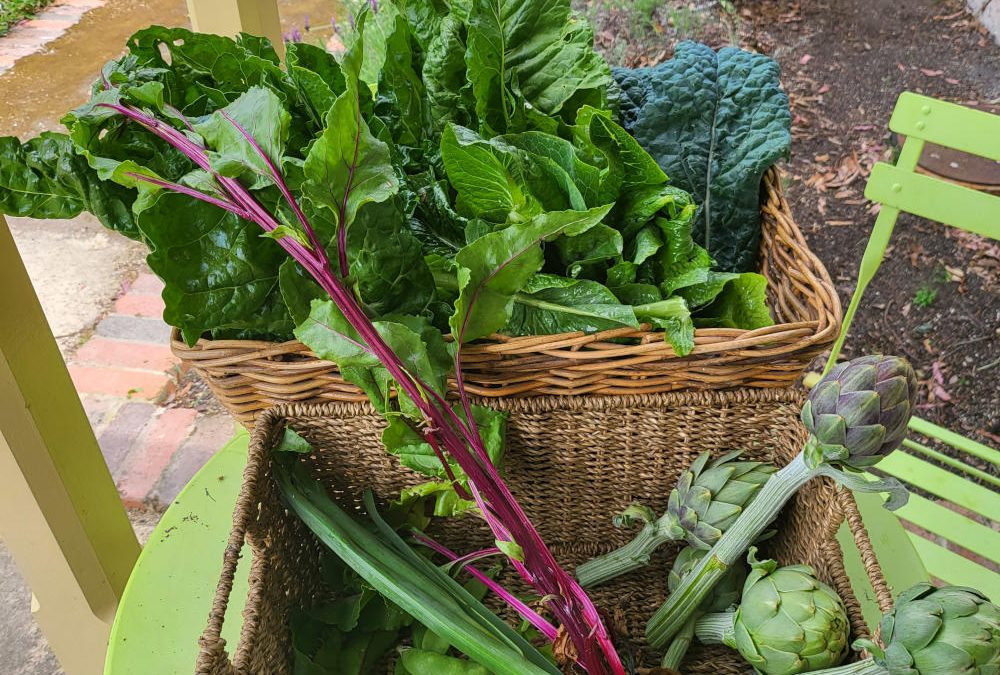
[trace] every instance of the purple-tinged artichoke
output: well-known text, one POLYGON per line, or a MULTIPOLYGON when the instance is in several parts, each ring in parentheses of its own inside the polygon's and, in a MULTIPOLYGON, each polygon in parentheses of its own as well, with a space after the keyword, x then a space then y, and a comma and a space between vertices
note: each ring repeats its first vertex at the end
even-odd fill
POLYGON ((814 386, 801 412, 802 422, 815 440, 806 447, 806 463, 813 468, 823 462, 843 464, 855 468, 863 468, 873 465, 894 450, 903 440, 915 401, 917 386, 915 373, 906 360, 892 356, 866 356, 836 365, 814 386))

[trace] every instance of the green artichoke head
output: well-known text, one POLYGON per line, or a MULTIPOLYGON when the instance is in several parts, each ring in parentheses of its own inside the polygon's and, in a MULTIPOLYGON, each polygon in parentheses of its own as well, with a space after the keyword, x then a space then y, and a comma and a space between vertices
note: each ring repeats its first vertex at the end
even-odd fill
POLYGON ((903 440, 915 401, 917 386, 915 373, 906 360, 892 356, 864 356, 837 365, 815 385, 801 411, 801 420, 811 435, 807 443, 805 459, 810 468, 824 462, 845 465, 859 469, 873 465, 894 450, 903 440))
MULTIPOLYGON (((713 589, 700 608, 704 613, 722 612, 739 603, 746 574, 744 565, 738 564, 732 566, 726 574, 713 589)), ((709 551, 686 545, 678 554, 668 575, 668 588, 672 593, 677 587, 684 576, 691 572, 709 551)))
POLYGON ((708 452, 702 453, 679 478, 676 488, 671 491, 666 515, 678 529, 677 538, 684 538, 690 546, 706 550, 710 549, 728 527, 732 525, 747 505, 776 470, 774 466, 765 462, 738 460, 741 452, 734 451, 712 460, 708 452))
POLYGON ((876 662, 886 668, 891 675, 997 675, 1000 671, 1000 609, 979 592, 970 588, 952 586, 937 588, 925 583, 913 587, 900 595, 893 610, 884 617, 881 623, 881 634, 885 647, 884 652, 868 642, 858 642, 873 652, 876 662))
POLYGON ((761 673, 768 675, 792 675, 835 666, 841 663, 848 653, 850 627, 845 607, 836 592, 818 580, 813 569, 805 564, 780 567, 774 560, 756 561, 755 548, 750 549, 749 560, 752 568, 744 584, 742 598, 734 619, 734 631, 730 645, 738 650, 743 658, 761 673))

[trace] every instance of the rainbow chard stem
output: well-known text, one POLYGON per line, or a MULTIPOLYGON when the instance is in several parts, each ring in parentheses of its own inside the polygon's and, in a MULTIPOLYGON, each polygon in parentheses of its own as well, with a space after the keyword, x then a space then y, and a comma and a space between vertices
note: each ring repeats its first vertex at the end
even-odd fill
MULTIPOLYGON (((576 664, 591 675, 625 675, 625 670, 594 604, 575 579, 560 566, 492 463, 470 413, 466 415, 467 423, 456 416, 445 400, 406 368, 401 358, 387 345, 363 309, 356 295, 332 269, 323 245, 317 245, 314 230, 296 202, 279 168, 272 163, 251 135, 234 120, 227 118, 264 160, 274 182, 291 207, 310 243, 304 243, 291 236, 278 237, 275 241, 305 269, 334 302, 352 328, 361 336, 361 346, 380 361, 401 390, 425 416, 424 438, 441 459, 449 455, 468 476, 470 489, 482 514, 498 541, 513 543, 523 559, 510 558, 512 565, 544 600, 576 648, 576 664)), ((207 149, 187 135, 144 111, 123 103, 107 106, 151 131, 187 156, 196 165, 213 176, 219 193, 212 196, 137 174, 133 177, 207 202, 257 224, 268 233, 282 225, 237 179, 221 175, 212 168, 207 149)), ((465 411, 472 409, 463 387, 458 388, 465 411)), ((338 249, 338 261, 342 269, 347 255, 342 244, 338 249)), ((461 372, 461 356, 456 357, 456 374, 461 372)))

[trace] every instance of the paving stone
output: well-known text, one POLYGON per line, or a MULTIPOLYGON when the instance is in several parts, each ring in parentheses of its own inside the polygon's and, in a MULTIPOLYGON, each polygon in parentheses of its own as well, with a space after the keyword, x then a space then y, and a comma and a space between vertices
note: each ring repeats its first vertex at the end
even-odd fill
POLYGON ((75 20, 60 19, 38 17, 25 21, 19 25, 19 28, 24 29, 36 30, 61 33, 76 23, 75 20))
POLYGON ((0 672, 4 675, 62 675, 62 671, 31 613, 31 592, 17 568, 13 559, 2 540, 0 540, 0 605, 3 609, 0 613, 0 672))
POLYGON ((128 288, 128 293, 149 294, 161 295, 164 285, 160 279, 154 275, 149 273, 140 273, 128 288))
POLYGON ((235 421, 227 414, 199 415, 192 434, 174 454, 170 464, 160 478, 155 487, 149 494, 148 499, 162 506, 166 506, 173 502, 181 490, 212 456, 217 451, 230 439, 236 430, 235 421))
POLYGON ((105 430, 100 434, 99 443, 109 469, 116 480, 120 477, 128 456, 131 450, 140 446, 139 441, 146 426, 156 412, 156 407, 149 403, 136 401, 129 401, 122 405, 105 430))
POLYGON ((136 316, 152 317, 157 318, 161 317, 165 307, 163 300, 159 295, 153 294, 139 294, 130 292, 118 298, 115 303, 114 310, 117 314, 136 316))
POLYGON ((161 344, 169 344, 171 328, 160 319, 112 314, 104 318, 96 327, 96 333, 104 337, 161 344))
POLYGON ((78 392, 82 394, 111 394, 122 398, 151 400, 156 398, 167 384, 171 383, 171 378, 167 373, 102 366, 94 366, 70 364, 68 370, 78 392))
POLYGON ((84 364, 110 365, 122 368, 150 370, 156 372, 165 372, 178 363, 167 345, 95 337, 78 349, 73 358, 75 363, 84 364))
POLYGON ((90 394, 82 394, 80 398, 92 429, 97 436, 101 433, 124 402, 120 397, 110 395, 90 394))
POLYGON ((197 414, 197 410, 184 408, 164 409, 151 420, 139 446, 132 449, 127 458, 125 467, 117 481, 119 492, 126 507, 135 507, 143 504, 147 495, 156 484, 161 474, 169 465, 172 457, 192 431, 197 414))

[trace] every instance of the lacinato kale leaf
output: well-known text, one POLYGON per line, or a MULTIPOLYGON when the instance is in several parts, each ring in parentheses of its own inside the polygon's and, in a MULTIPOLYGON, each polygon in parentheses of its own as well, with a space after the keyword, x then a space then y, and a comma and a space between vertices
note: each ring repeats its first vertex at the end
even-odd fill
POLYGON ((778 64, 768 57, 728 47, 716 52, 704 45, 685 41, 677 46, 674 58, 652 67, 635 69, 614 69, 613 74, 621 89, 620 113, 624 126, 654 158, 676 186, 693 194, 699 207, 694 236, 723 271, 747 271, 755 268, 759 238, 759 188, 762 174, 789 151, 791 141, 789 100, 780 87, 778 64))

